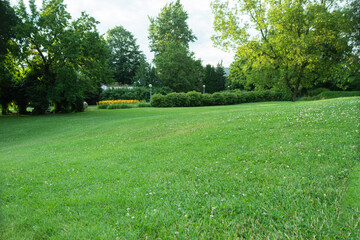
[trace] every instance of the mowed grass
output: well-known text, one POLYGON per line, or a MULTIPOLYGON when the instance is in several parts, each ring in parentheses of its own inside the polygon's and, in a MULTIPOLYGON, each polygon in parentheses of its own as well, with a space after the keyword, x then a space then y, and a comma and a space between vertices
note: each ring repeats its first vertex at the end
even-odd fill
POLYGON ((359 239, 360 175, 359 153, 360 135, 360 97, 310 102, 274 102, 215 107, 162 109, 156 108, 146 108, 115 110, 103 110, 91 109, 86 112, 77 114, 15 117, 0 117, 0 188, 0 239, 345 239, 359 239))

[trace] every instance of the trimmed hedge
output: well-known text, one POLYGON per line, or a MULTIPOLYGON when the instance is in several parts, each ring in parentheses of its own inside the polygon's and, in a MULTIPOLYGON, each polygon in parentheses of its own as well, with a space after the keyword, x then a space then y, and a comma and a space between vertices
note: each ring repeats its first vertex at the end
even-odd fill
POLYGON ((283 91, 275 91, 270 90, 266 91, 254 91, 248 92, 234 91, 218 92, 211 94, 202 94, 198 92, 178 93, 171 93, 167 95, 156 94, 152 97, 151 104, 154 107, 189 107, 202 106, 225 105, 229 105, 236 104, 253 102, 272 101, 291 101, 291 93, 283 91))
POLYGON ((300 101, 309 101, 327 99, 337 98, 346 97, 351 97, 360 96, 360 91, 326 91, 322 92, 316 96, 310 97, 303 97, 298 100, 300 101))
MULTIPOLYGON (((135 87, 133 88, 111 88, 103 91, 100 95, 100 100, 118 100, 116 99, 131 100, 135 99, 138 100, 144 100, 149 101, 150 99, 150 89, 147 87, 135 87)), ((154 94, 158 93, 159 94, 168 94, 172 92, 171 88, 165 87, 153 87, 152 89, 152 93, 154 94)))

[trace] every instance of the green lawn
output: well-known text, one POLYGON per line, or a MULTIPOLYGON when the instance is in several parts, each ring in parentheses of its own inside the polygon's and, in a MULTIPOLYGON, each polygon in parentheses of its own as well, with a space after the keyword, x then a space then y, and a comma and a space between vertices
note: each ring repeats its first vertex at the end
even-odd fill
POLYGON ((360 201, 360 163, 359 158, 360 132, 360 97, 309 102, 279 102, 246 104, 230 106, 191 108, 145 108, 114 110, 99 110, 92 108, 83 113, 62 115, 30 116, 0 116, 0 239, 220 239, 359 239, 360 201))

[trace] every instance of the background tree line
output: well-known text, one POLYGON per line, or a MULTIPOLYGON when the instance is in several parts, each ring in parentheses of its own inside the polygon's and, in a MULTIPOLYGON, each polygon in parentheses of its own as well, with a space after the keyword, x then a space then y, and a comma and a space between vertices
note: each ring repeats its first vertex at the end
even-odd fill
POLYGON ((179 1, 165 5, 157 17, 149 18, 150 22, 149 34, 150 46, 155 55, 153 64, 149 63, 137 44, 134 36, 122 26, 118 26, 108 31, 105 36, 100 35, 96 27, 98 23, 95 19, 83 12, 80 18, 73 20, 67 11, 63 0, 45 0, 40 10, 36 7, 35 0, 30 0, 27 5, 21 0, 17 6, 11 7, 8 0, 0 0, 1 22, 0 38, 1 42, 0 63, 0 98, 3 114, 7 114, 11 103, 17 108, 19 113, 23 114, 27 113, 27 107, 33 107, 33 113, 42 114, 49 110, 50 105, 54 106, 56 112, 63 112, 82 111, 84 99, 93 103, 99 99, 102 84, 117 82, 122 85, 145 86, 151 84, 155 87, 168 87, 175 92, 201 91, 203 83, 207 85, 210 92, 224 90, 225 78, 221 64, 216 68, 209 66, 203 67, 200 60, 195 59, 194 53, 189 51, 189 42, 197 40, 186 23, 188 16, 179 1))
POLYGON ((277 1, 269 0, 242 0, 226 1, 216 0, 211 3, 215 16, 214 27, 217 34, 212 39, 217 46, 227 49, 233 49, 236 53, 234 61, 231 66, 229 79, 233 86, 250 90, 273 89, 285 89, 291 92, 293 102, 299 94, 315 87, 327 87, 333 89, 345 89, 360 90, 359 38, 360 20, 359 1, 313 0, 308 1, 290 0, 277 1))

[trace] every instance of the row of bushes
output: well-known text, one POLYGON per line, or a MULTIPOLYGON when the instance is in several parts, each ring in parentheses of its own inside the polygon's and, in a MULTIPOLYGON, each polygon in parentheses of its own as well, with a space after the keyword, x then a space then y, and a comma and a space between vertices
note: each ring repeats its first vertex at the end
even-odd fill
MULTIPOLYGON (((111 88, 103 91, 100 95, 100 100, 115 100, 119 99, 128 100, 136 99, 148 101, 150 100, 150 91, 149 87, 134 87, 132 88, 111 88)), ((153 87, 152 90, 152 94, 167 94, 172 92, 171 88, 165 87, 153 87)))
POLYGON ((234 91, 218 92, 211 94, 203 94, 194 91, 186 93, 172 93, 165 95, 159 94, 155 94, 152 98, 151 102, 151 106, 156 107, 189 107, 202 106, 225 105, 230 105, 235 104, 255 102, 270 101, 291 101, 291 92, 267 90, 269 91, 254 91, 248 92, 234 91))
POLYGON ((120 103, 110 104, 101 104, 97 105, 98 109, 126 109, 140 107, 150 107, 152 106, 148 103, 142 102, 141 103, 135 104, 124 104, 120 103))
POLYGON ((298 100, 303 101, 310 101, 315 100, 328 99, 344 97, 351 97, 360 96, 360 91, 324 91, 319 94, 315 96, 303 97, 298 100))

